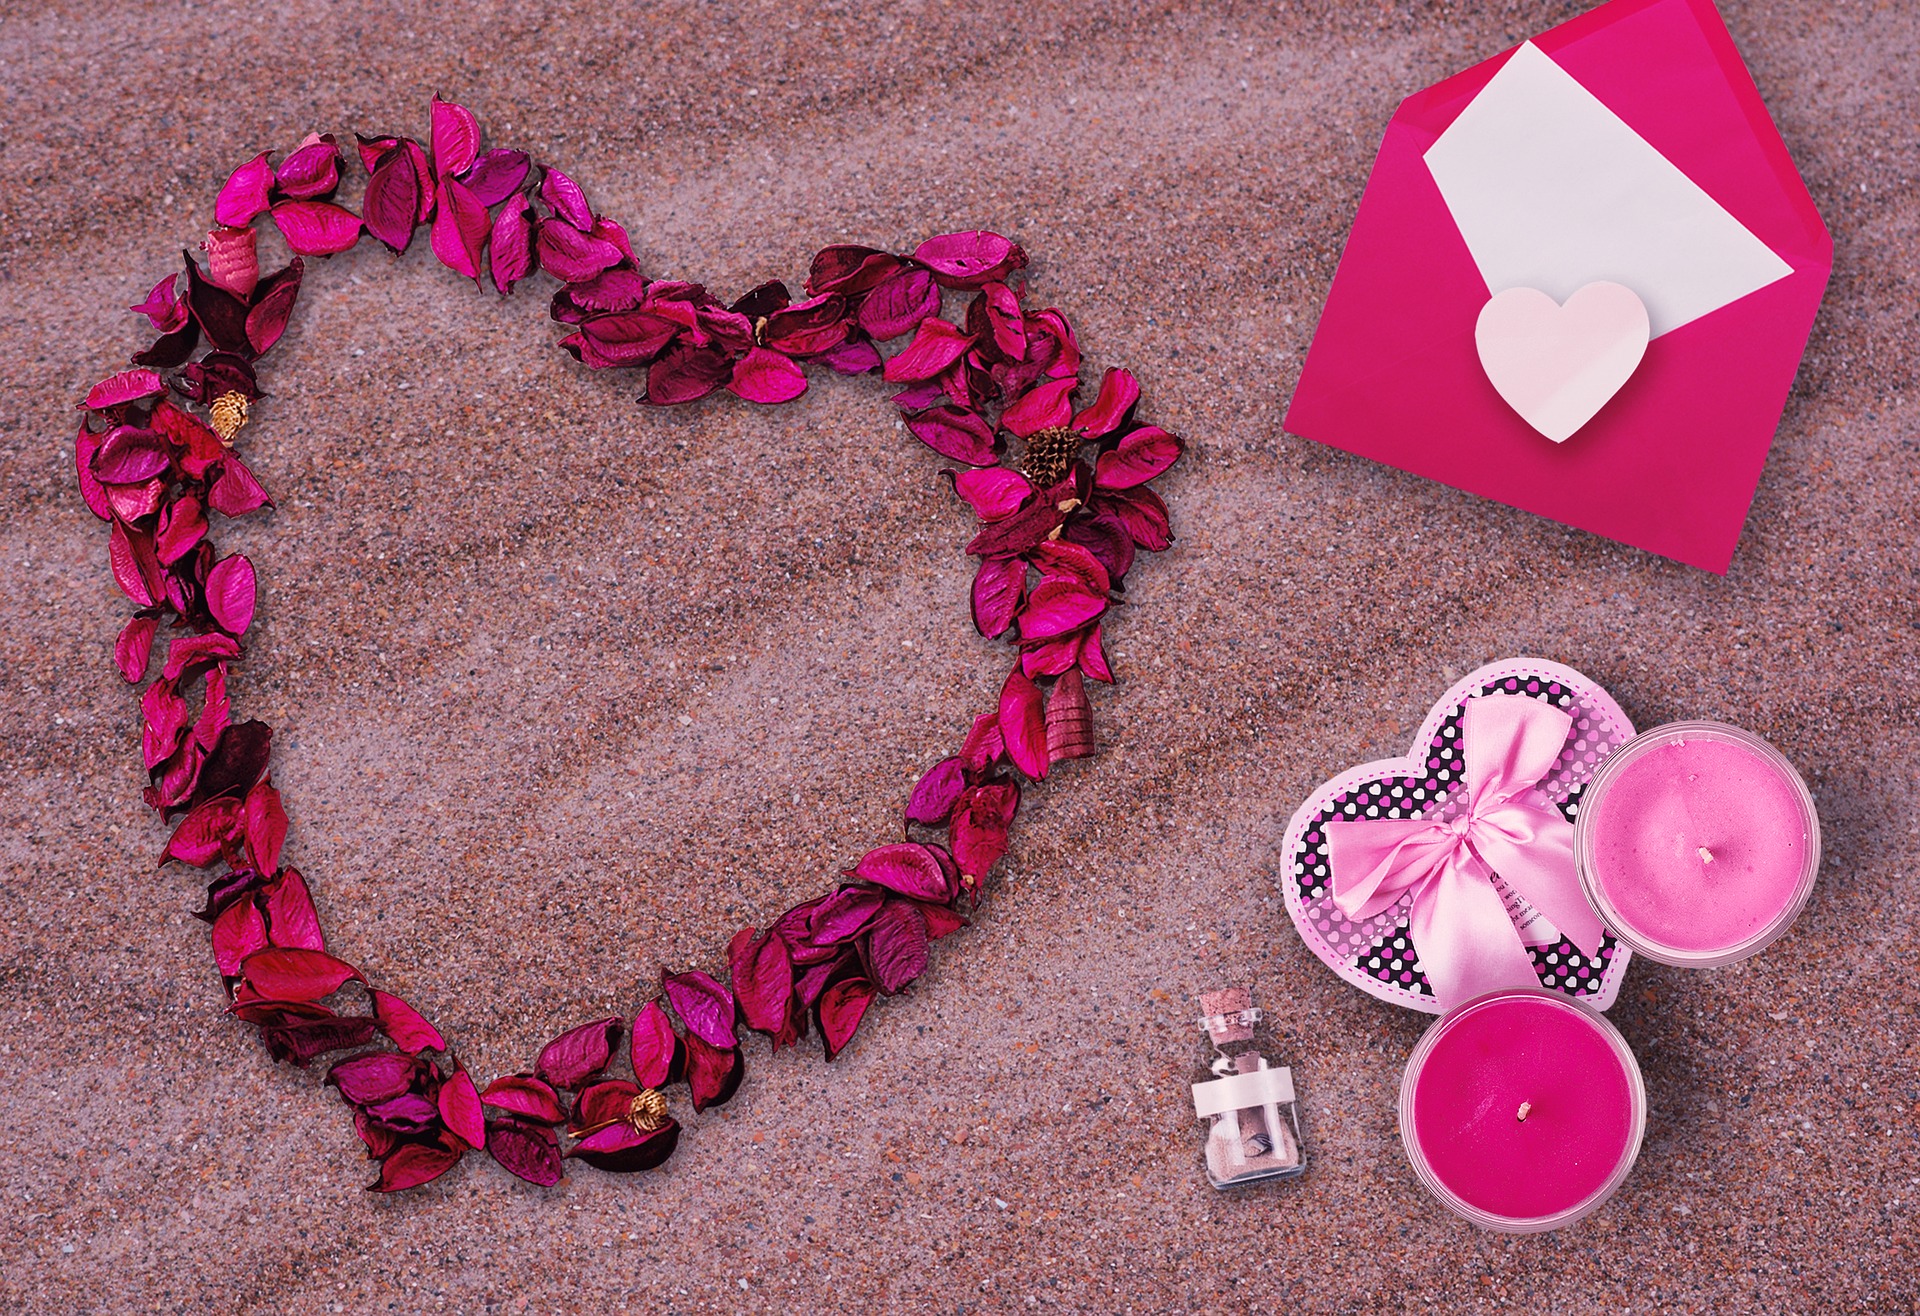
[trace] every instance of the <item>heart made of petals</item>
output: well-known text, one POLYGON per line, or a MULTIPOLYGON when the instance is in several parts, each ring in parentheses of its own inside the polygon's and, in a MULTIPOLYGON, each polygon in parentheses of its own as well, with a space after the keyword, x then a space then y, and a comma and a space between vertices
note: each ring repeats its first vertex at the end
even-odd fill
POLYGON ((1492 297, 1482 308, 1475 326, 1475 342, 1483 368, 1497 392, 1531 427, 1555 443, 1562 443, 1587 424, 1622 388, 1640 364, 1650 341, 1649 314, 1639 295, 1621 284, 1599 281, 1582 286, 1562 306, 1546 293, 1529 287, 1508 288, 1492 297))
MULTIPOLYGON (((1370 818, 1438 818, 1451 822, 1461 816, 1461 719, 1467 700, 1500 693, 1546 700, 1569 713, 1575 721, 1550 782, 1549 794, 1570 817, 1581 791, 1602 758, 1634 735, 1631 721, 1604 690, 1577 670, 1542 659, 1516 658, 1485 666, 1461 678, 1433 705, 1405 756, 1369 762, 1342 772, 1317 788, 1291 817, 1283 837, 1281 884, 1287 912, 1307 947, 1342 979, 1387 1002, 1437 1015, 1442 1009, 1426 980, 1409 927, 1410 901, 1404 900, 1370 919, 1350 920, 1333 900, 1327 826, 1370 818)), ((1593 960, 1564 940, 1533 947, 1532 963, 1543 987, 1573 995, 1603 1010, 1613 1002, 1630 955, 1609 936, 1593 960)))
POLYGON ((265 152, 235 169, 218 196, 205 266, 191 256, 134 308, 161 337, 86 394, 73 454, 81 499, 108 526, 111 575, 138 608, 115 645, 115 665, 142 695, 146 803, 175 825, 160 860, 211 871, 203 918, 231 1015, 257 1027, 270 1057, 298 1065, 340 1055, 327 1072, 379 1172, 373 1190, 418 1188, 477 1150, 536 1185, 557 1183, 569 1158, 615 1173, 652 1169, 673 1153, 680 1133, 665 1091, 684 1082, 694 1112, 730 1100, 744 1073, 743 1033, 761 1032, 776 1051, 816 1033, 829 1062, 847 1046, 876 999, 906 990, 928 970, 931 944, 966 926, 1006 848, 1024 786, 1095 750, 1086 681, 1111 682, 1101 627, 1137 553, 1171 546, 1166 505, 1146 486, 1181 456, 1180 439, 1135 417, 1141 389, 1127 370, 1107 369, 1092 400, 1078 399, 1082 356, 1064 314, 1022 306, 1024 250, 987 230, 940 234, 906 253, 835 244, 814 256, 801 300, 772 280, 728 304, 698 284, 644 276, 623 227, 593 210, 578 182, 516 150, 483 149, 479 122, 461 105, 434 100, 430 145, 394 135, 356 138, 368 179, 358 214, 334 199, 350 160, 333 136, 312 135, 276 167, 265 152), (551 317, 573 331, 559 344, 587 368, 640 371, 646 404, 678 405, 723 389, 750 403, 781 404, 808 390, 807 365, 884 380, 906 430, 948 461, 967 553, 980 561, 970 596, 973 626, 1007 647, 998 696, 910 792, 896 834, 848 863, 835 889, 738 931, 705 969, 668 972, 637 989, 637 1011, 574 1026, 546 1044, 527 1070, 478 1085, 428 1018, 332 952, 305 877, 281 859, 290 824, 272 775, 272 729, 233 718, 229 687, 255 616, 256 570, 247 557, 215 551, 209 513, 236 518, 273 505, 236 443, 261 397, 256 366, 283 338, 309 259, 346 252, 366 233, 401 255, 424 227, 439 263, 504 295, 537 273, 558 279, 551 317), (293 255, 282 270, 261 275, 255 223, 269 216, 293 255), (1010 439, 1026 447, 1020 470, 1001 461, 1010 439), (163 633, 160 675, 147 680, 163 633))

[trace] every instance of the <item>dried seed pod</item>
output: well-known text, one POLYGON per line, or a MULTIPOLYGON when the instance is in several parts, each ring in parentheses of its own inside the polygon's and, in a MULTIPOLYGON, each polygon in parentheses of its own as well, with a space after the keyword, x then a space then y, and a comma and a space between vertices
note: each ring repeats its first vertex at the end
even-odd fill
POLYGON ((245 394, 238 391, 231 391, 222 394, 214 400, 209 409, 211 426, 224 445, 231 447, 236 435, 248 420, 249 402, 245 394))
POLYGON ((1057 426, 1037 431, 1028 437, 1021 465, 1023 472, 1037 489, 1049 489, 1065 477, 1085 440, 1081 434, 1066 426, 1057 426))
POLYGON ((1075 666, 1062 675, 1054 688, 1045 713, 1049 761, 1053 763, 1093 755, 1097 748, 1092 726, 1091 711, 1080 670, 1075 666))

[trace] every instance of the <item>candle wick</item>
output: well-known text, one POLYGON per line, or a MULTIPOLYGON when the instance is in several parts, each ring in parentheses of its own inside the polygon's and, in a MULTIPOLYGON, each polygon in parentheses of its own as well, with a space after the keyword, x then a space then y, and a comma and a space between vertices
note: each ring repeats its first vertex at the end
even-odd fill
POLYGON ((1531 1105, 1530 1101, 1523 1101, 1520 1105, 1517 1112, 1517 1119, 1522 1122, 1526 1121, 1531 1109, 1531 1105))
POLYGON ((1698 848, 1697 852, 1704 864, 1711 864, 1715 858, 1711 851, 1706 847, 1703 846, 1698 848))

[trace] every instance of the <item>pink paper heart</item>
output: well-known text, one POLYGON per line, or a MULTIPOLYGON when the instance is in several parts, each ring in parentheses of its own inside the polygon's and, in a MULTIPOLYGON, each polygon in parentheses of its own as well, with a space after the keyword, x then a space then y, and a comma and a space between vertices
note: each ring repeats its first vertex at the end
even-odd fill
POLYGON ((1581 286, 1562 306, 1537 288, 1511 287, 1492 297, 1480 311, 1474 334, 1483 369, 1499 394, 1529 425, 1555 443, 1563 442, 1587 423, 1620 390, 1641 362, 1651 337, 1648 313, 1638 294, 1620 284, 1602 281, 1581 286))

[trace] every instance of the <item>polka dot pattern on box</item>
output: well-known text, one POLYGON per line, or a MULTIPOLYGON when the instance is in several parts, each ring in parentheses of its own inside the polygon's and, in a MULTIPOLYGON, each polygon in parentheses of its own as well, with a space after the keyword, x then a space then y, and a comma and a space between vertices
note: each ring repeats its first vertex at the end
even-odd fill
MULTIPOLYGON (((1583 789, 1601 760, 1633 735, 1631 723, 1607 693, 1579 672, 1544 660, 1516 659, 1482 668, 1457 682, 1429 714, 1406 757, 1361 765, 1328 781, 1296 812, 1285 833, 1281 886, 1290 915, 1308 946, 1343 978, 1380 998, 1432 1013, 1440 1012, 1411 940, 1405 901, 1367 920, 1349 920, 1332 901, 1325 829, 1329 823, 1366 818, 1457 817, 1462 810, 1461 722, 1467 699, 1494 694, 1522 695, 1554 704, 1574 718, 1566 744, 1542 787, 1562 815, 1572 821, 1583 789)), ((1581 998, 1603 1009, 1611 1004, 1630 953, 1608 935, 1595 956, 1586 956, 1565 939, 1530 950, 1541 986, 1581 998)))

